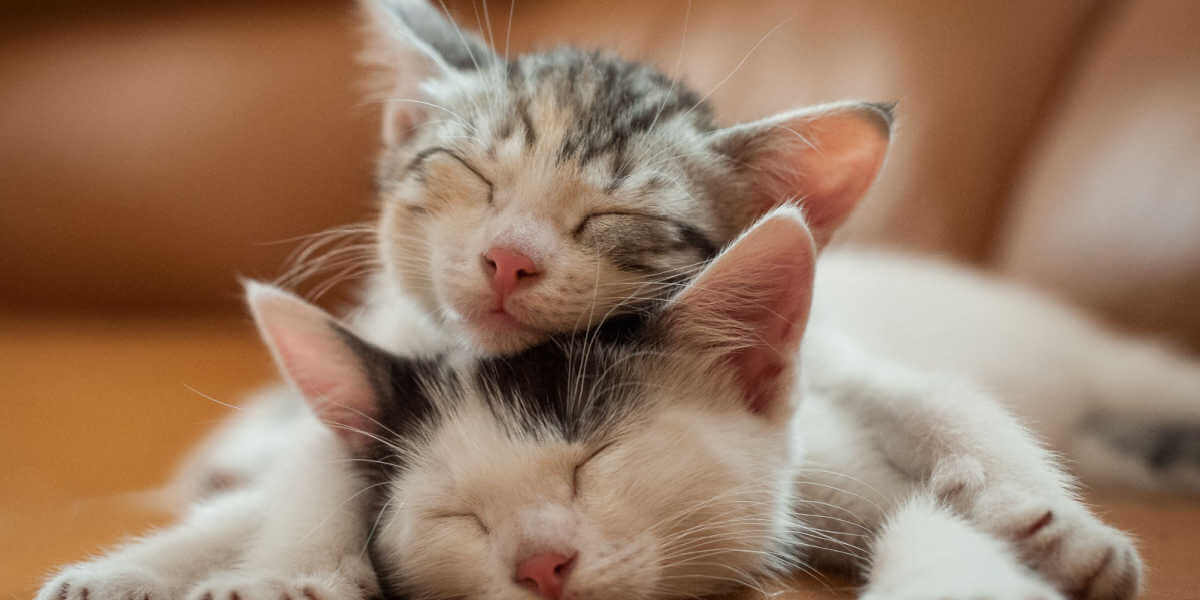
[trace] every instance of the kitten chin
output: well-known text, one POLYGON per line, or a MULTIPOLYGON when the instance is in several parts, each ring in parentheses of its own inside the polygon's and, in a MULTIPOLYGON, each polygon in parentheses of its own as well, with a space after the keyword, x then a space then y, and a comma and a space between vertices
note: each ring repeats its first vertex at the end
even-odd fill
POLYGON ((506 312, 490 311, 467 318, 455 313, 447 316, 446 321, 447 326, 463 340, 467 346, 484 355, 497 355, 510 354, 536 345, 549 339, 552 334, 524 324, 506 312))

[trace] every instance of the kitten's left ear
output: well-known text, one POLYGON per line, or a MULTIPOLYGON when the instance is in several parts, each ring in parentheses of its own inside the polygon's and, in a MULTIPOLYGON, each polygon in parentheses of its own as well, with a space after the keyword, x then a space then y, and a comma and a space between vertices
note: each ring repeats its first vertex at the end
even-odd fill
POLYGON ((889 143, 893 118, 893 105, 856 102, 843 102, 788 112, 759 121, 718 130, 710 140, 711 146, 731 159, 749 193, 749 198, 724 207, 726 219, 743 229, 775 206, 791 202, 801 206, 818 247, 823 246, 845 220, 873 182, 884 161, 889 143))
POLYGON ((383 138, 386 146, 405 140, 414 127, 427 118, 427 105, 422 104, 420 84, 431 78, 450 77, 460 73, 487 69, 502 61, 478 36, 461 28, 425 0, 358 0, 366 37, 366 45, 359 58, 376 71, 370 85, 370 95, 384 104, 383 138))
POLYGON ((270 348, 279 369, 301 394, 317 416, 337 434, 358 455, 368 454, 378 430, 381 407, 377 391, 372 384, 362 350, 373 350, 320 309, 291 294, 265 284, 245 282, 246 296, 262 338, 270 348))

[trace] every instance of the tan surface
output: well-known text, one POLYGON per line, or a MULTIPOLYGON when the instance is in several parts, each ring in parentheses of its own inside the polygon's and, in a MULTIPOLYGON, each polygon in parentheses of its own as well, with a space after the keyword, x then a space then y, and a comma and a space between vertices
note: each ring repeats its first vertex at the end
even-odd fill
MULTIPOLYGON (((190 390, 235 403, 242 392, 271 378, 270 361, 255 339, 246 319, 152 319, 0 318, 0 377, 5 389, 0 409, 0 453, 7 465, 0 478, 0 598, 29 598, 43 575, 55 565, 79 559, 119 539, 166 520, 164 515, 141 505, 134 494, 163 481, 181 452, 228 410, 190 390)), ((1138 535, 1150 567, 1149 599, 1182 600, 1200 597, 1200 573, 1194 567, 1195 551, 1200 545, 1200 504, 1179 499, 1106 496, 1100 507, 1112 522, 1138 535)), ((834 577, 829 584, 807 579, 796 582, 796 598, 828 598, 827 585, 849 596, 850 586, 834 577)))
POLYGON ((0 598, 28 598, 40 576, 56 564, 80 558, 128 534, 136 533, 165 516, 142 506, 135 494, 164 482, 180 453, 229 410, 190 390, 235 403, 243 391, 270 378, 273 371, 246 318, 137 320, 68 318, 20 319, 0 316, 0 457, 0 598))

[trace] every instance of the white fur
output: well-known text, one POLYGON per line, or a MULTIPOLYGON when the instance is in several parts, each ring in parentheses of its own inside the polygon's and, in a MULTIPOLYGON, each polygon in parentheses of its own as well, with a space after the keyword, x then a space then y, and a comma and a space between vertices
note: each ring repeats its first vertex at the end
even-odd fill
POLYGON ((861 600, 987 599, 998 600, 1060 600, 1065 597, 1018 562, 1007 544, 986 534, 927 495, 918 495, 905 503, 889 518, 872 547, 873 560, 868 585, 861 600))
MULTIPOLYGON (((1128 538, 1099 522, 1072 494, 1068 480, 1031 438, 997 403, 963 382, 914 370, 867 355, 848 338, 815 323, 808 333, 801 359, 807 376, 791 431, 797 459, 790 467, 796 528, 816 564, 835 564, 867 569, 866 598, 948 597, 1059 598, 1055 589, 1074 590, 1092 580, 1094 598, 1119 589, 1122 578, 1136 580, 1140 566, 1128 538), (1049 513, 1053 518, 1031 538, 1021 534, 1049 513), (1033 561, 1033 572, 1022 566, 1023 558, 1033 561)), ((318 589, 318 598, 362 598, 358 583, 369 582, 362 552, 365 535, 352 498, 362 487, 342 460, 347 458, 315 420, 301 412, 291 418, 290 444, 262 447, 279 460, 246 490, 215 496, 180 525, 92 563, 66 569, 44 589, 40 599, 53 599, 65 583, 78 590, 88 586, 90 599, 122 598, 132 592, 149 593, 151 598, 201 598, 237 590, 241 598, 273 600, 285 592, 318 589)), ((681 462, 674 453, 645 448, 623 476, 658 485, 701 477, 707 456, 736 461, 729 446, 745 448, 744 462, 729 465, 733 472, 750 472, 769 448, 754 449, 764 434, 730 428, 727 418, 707 423, 700 415, 683 413, 673 421, 687 428, 669 439, 722 440, 713 451, 672 448, 690 459, 681 462), (663 458, 661 467, 645 460, 648 455, 663 458)), ((494 473, 487 511, 501 515, 520 505, 503 491, 545 492, 544 474, 520 484, 521 472, 546 458, 522 457, 527 450, 487 442, 483 420, 461 430, 462 439, 445 441, 444 458, 461 462, 471 455, 492 457, 486 468, 494 473)), ((497 535, 516 536, 498 546, 512 554, 533 531, 575 531, 575 524, 564 530, 561 510, 534 502, 529 510, 517 511, 516 530, 497 526, 497 535)), ((440 552, 423 534, 388 517, 377 524, 381 536, 398 527, 410 530, 392 552, 404 552, 406 562, 440 552)), ((664 518, 643 493, 633 513, 606 515, 607 527, 664 518)), ((446 530, 458 546, 478 534, 468 522, 446 530)), ((501 579, 489 584, 487 597, 505 597, 515 593, 501 579)), ((419 504, 422 484, 409 479, 405 497, 419 504)), ((673 485, 662 508, 687 506, 673 485)), ((599 503, 609 509, 624 506, 614 496, 599 503)), ((753 564, 733 568, 728 575, 754 571, 753 564)), ((652 580, 625 572, 626 583, 652 580)), ((455 568, 444 576, 461 581, 464 574, 455 568)), ((718 498, 721 486, 704 493, 718 498)))
POLYGON ((813 319, 854 339, 866 351, 915 368, 970 379, 994 393, 1001 402, 1031 425, 1053 448, 1067 455, 1075 472, 1089 481, 1178 490, 1200 490, 1200 470, 1193 465, 1166 472, 1151 472, 1144 461, 1135 461, 1096 441, 1082 424, 1089 415, 1104 414, 1146 422, 1148 436, 1156 423, 1200 423, 1200 365, 1159 345, 1109 332, 1080 311, 1039 292, 936 259, 865 250, 833 250, 824 254, 818 268, 813 319))
MULTIPOLYGON (((1123 597, 1135 591, 1142 567, 1129 538, 1102 523, 1075 497, 1071 481, 1032 437, 998 402, 963 380, 917 371, 865 353, 842 334, 818 327, 809 334, 803 355, 813 391, 799 417, 809 449, 810 472, 802 472, 798 480, 800 498, 826 501, 837 509, 807 508, 825 516, 847 518, 873 531, 915 494, 934 497, 982 531, 1013 546, 1021 558, 1061 590, 1079 590, 1091 585, 1091 597, 1123 597)), ((884 556, 870 557, 877 571, 884 556)), ((838 530, 838 523, 825 521, 823 526, 838 530)), ((852 537, 841 539, 862 549, 852 537)), ((924 543, 937 546, 936 536, 924 543)))
MULTIPOLYGON (((419 461, 388 488, 391 501, 377 523, 364 523, 363 482, 350 470, 345 449, 303 409, 290 414, 290 441, 260 445, 269 467, 238 491, 213 496, 181 524, 98 560, 64 570, 43 589, 39 599, 76 598, 87 588, 89 600, 147 595, 151 598, 224 598, 234 591, 245 600, 311 593, 319 598, 363 598, 374 585, 364 553, 368 528, 375 530, 384 563, 403 567, 411 580, 447 595, 523 599, 530 593, 511 582, 511 566, 522 555, 570 546, 589 558, 574 571, 580 600, 601 589, 621 595, 660 597, 710 593, 725 588, 710 579, 715 564, 721 581, 753 585, 754 578, 796 567, 795 560, 860 569, 868 578, 867 597, 1000 597, 1026 593, 1051 599, 1065 590, 1091 598, 1129 598, 1136 593, 1142 566, 1128 537, 1098 521, 1074 496, 1069 477, 999 403, 964 380, 923 370, 869 352, 826 319, 810 323, 799 358, 804 376, 782 408, 750 416, 740 398, 744 389, 707 355, 715 339, 668 352, 647 414, 623 433, 617 449, 595 458, 577 499, 571 498, 571 470, 589 449, 507 436, 482 404, 468 405, 437 430, 419 461), (806 547, 802 558, 779 554, 779 542, 792 536, 806 547)), ((754 252, 725 254, 711 272, 722 273, 680 301, 719 311, 732 290, 761 283, 757 263, 774 261, 769 246, 747 244, 754 252)), ((749 335, 742 343, 766 343, 757 325, 734 335, 749 335)), ((255 427, 234 425, 222 435, 253 434, 255 427)), ((766 286, 765 293, 797 293, 789 286, 766 286)), ((267 397, 264 402, 286 403, 286 396, 267 397)), ((250 412, 247 423, 266 413, 250 412)))
MULTIPOLYGON (((211 494, 191 506, 179 524, 141 538, 95 560, 62 568, 40 591, 36 600, 119 600, 228 599, 234 591, 244 600, 278 600, 288 594, 294 600, 311 597, 326 600, 368 597, 377 590, 374 575, 364 551, 367 528, 361 516, 366 509, 362 482, 347 465, 350 458, 333 434, 297 404, 289 417, 275 422, 287 428, 287 443, 277 443, 235 426, 222 432, 246 460, 237 461, 226 451, 210 455, 218 468, 245 469, 267 464, 233 490, 211 494), (240 431, 250 435, 242 439, 227 436, 240 431)), ((262 398, 262 404, 286 401, 280 396, 262 398)), ((175 488, 185 492, 196 488, 189 485, 175 488)), ((250 423, 261 415, 249 412, 250 423)))

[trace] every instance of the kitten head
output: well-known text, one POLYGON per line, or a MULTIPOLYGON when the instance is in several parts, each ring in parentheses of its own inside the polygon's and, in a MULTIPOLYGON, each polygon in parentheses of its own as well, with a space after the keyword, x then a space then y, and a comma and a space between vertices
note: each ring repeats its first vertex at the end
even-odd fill
POLYGON ((283 372, 369 471, 381 494, 378 514, 371 516, 371 547, 382 582, 395 593, 434 598, 562 599, 657 598, 706 595, 778 568, 789 559, 791 478, 800 453, 790 425, 798 398, 792 390, 796 351, 808 316, 816 248, 810 232, 795 208, 776 210, 736 242, 654 315, 610 321, 587 333, 570 334, 508 357, 445 356, 428 361, 394 356, 365 343, 310 304, 272 288, 250 286, 249 297, 256 319, 283 372))
POLYGON ((823 245, 865 192, 883 161, 889 138, 890 107, 861 103, 842 103, 789 112, 756 123, 717 128, 701 96, 647 65, 625 61, 611 54, 565 48, 505 59, 420 0, 364 3, 372 36, 367 58, 380 69, 376 89, 385 107, 382 151, 378 171, 382 200, 380 252, 386 275, 434 315, 482 348, 499 353, 521 350, 556 333, 585 329, 609 315, 629 312, 668 295, 749 224, 778 204, 800 204, 816 241, 823 245))

